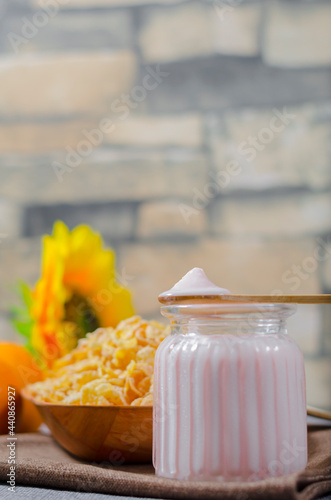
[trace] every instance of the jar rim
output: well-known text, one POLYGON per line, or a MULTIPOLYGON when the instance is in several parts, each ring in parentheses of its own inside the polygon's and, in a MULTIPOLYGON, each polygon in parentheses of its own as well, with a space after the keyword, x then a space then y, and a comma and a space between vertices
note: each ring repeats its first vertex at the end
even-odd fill
POLYGON ((266 317, 280 319, 285 319, 292 315, 296 310, 296 304, 290 303, 263 303, 243 302, 237 303, 231 302, 227 303, 207 300, 196 302, 187 302, 181 301, 174 303, 161 305, 161 311, 162 315, 167 317, 178 316, 197 318, 206 317, 225 318, 232 319, 239 318, 247 315, 252 316, 260 315, 266 317))

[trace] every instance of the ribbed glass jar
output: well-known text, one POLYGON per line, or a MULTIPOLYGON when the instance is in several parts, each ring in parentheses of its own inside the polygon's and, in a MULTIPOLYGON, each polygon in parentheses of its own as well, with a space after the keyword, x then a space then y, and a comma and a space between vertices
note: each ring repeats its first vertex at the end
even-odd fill
POLYGON ((303 469, 307 462, 307 440, 305 378, 303 358, 299 348, 287 335, 285 322, 287 317, 294 312, 296 306, 281 304, 210 304, 207 299, 201 303, 172 304, 161 308, 162 314, 171 319, 172 333, 158 348, 155 360, 154 385, 154 428, 153 461, 157 476, 190 480, 249 481, 287 474, 303 469))

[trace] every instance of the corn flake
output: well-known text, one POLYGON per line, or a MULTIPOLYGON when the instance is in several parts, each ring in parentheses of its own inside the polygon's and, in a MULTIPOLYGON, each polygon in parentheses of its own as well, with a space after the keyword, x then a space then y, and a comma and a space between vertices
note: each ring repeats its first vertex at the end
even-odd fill
POLYGON ((160 343, 169 333, 169 328, 154 321, 145 321, 137 315, 121 322, 116 328, 101 328, 81 339, 75 349, 62 358, 56 361, 46 380, 28 386, 29 393, 38 401, 83 405, 108 405, 112 406, 123 405, 148 406, 152 405, 153 375, 155 352, 160 343))

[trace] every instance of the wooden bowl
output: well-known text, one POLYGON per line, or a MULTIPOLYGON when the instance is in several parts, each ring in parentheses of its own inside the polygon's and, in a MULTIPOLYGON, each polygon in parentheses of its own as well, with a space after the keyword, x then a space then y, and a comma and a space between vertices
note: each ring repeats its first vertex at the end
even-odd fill
POLYGON ((24 398, 34 403, 51 432, 54 438, 65 450, 79 458, 87 461, 104 462, 113 465, 121 465, 125 463, 150 463, 152 459, 152 440, 153 412, 152 407, 132 406, 93 406, 71 405, 57 403, 44 403, 35 400, 25 388, 20 392, 24 398))

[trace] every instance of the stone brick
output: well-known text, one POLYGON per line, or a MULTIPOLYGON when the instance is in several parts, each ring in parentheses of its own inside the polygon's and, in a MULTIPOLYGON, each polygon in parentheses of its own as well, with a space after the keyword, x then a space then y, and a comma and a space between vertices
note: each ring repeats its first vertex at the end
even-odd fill
POLYGON ((135 204, 121 203, 95 203, 93 204, 73 204, 49 206, 40 205, 27 207, 24 215, 23 234, 27 237, 40 236, 45 233, 51 233, 54 222, 59 219, 62 220, 71 228, 81 224, 88 224, 112 242, 119 239, 123 240, 127 240, 133 237, 134 223, 135 204))
POLYGON ((132 53, 128 51, 121 51, 112 53, 92 52, 84 54, 47 54, 47 56, 24 56, 5 59, 0 60, 0 74, 2 90, 0 97, 1 115, 9 117, 30 115, 35 116, 64 115, 84 113, 88 112, 97 113, 107 113, 113 100, 119 97, 121 93, 129 91, 133 83, 135 68, 135 59, 132 53))
POLYGON ((139 36, 140 46, 142 51, 143 57, 146 62, 159 62, 161 63, 205 55, 209 55, 213 52, 211 28, 211 23, 208 10, 203 4, 196 3, 192 4, 184 4, 172 9, 164 9, 158 8, 150 10, 145 16, 143 25, 139 36))
MULTIPOLYGON (((98 147, 107 144, 129 146, 143 146, 159 147, 167 146, 200 147, 203 139, 201 117, 192 114, 183 116, 169 115, 157 117, 149 116, 132 116, 123 121, 117 121, 116 128, 108 133, 102 133, 102 138, 98 147)), ((100 124, 104 118, 84 120, 59 120, 55 122, 41 123, 6 123, 0 124, 0 153, 11 153, 38 154, 60 150, 64 150, 68 147, 76 150, 81 141, 86 141, 86 133, 96 129, 100 129, 100 124)))
POLYGON ((311 355, 320 355, 323 340, 322 335, 322 315, 319 306, 315 305, 305 305, 298 305, 295 314, 288 319, 288 333, 292 339, 293 338, 304 354, 311 355))
POLYGON ((0 0, 0 20, 4 18, 7 8, 7 2, 6 4, 5 0, 0 0))
MULTIPOLYGON (((228 239, 215 240, 211 239, 204 239, 195 245, 191 243, 164 244, 132 244, 119 247, 119 266, 124 269, 132 278, 130 283, 135 295, 135 302, 138 313, 143 315, 154 314, 160 309, 157 299, 158 294, 169 288, 189 270, 195 266, 204 268, 210 279, 221 286, 228 288, 234 293, 273 293, 276 289, 284 293, 293 293, 291 287, 294 274, 292 269, 294 265, 300 265, 307 255, 311 255, 314 249, 314 244, 313 240, 291 241, 278 240, 274 241, 267 241, 236 239, 232 240, 228 239)), ((320 287, 317 273, 310 273, 306 279, 298 280, 299 284, 294 293, 320 293, 320 287)))
POLYGON ((43 12, 46 17, 46 25, 39 27, 40 10, 27 13, 23 16, 15 15, 16 16, 6 15, 0 34, 0 49, 16 53, 28 53, 34 51, 52 51, 56 50, 67 51, 75 49, 81 50, 99 50, 103 48, 122 49, 132 45, 132 25, 129 11, 97 12, 72 12, 60 13, 50 16, 43 12), (31 38, 27 38, 26 33, 29 24, 29 33, 33 30, 37 33, 31 38), (24 37, 24 41, 14 36, 24 37))
MULTIPOLYGON (((83 162, 71 171, 63 174, 62 183, 58 180, 52 165, 52 158, 34 158, 26 162, 22 157, 17 160, 13 158, 11 163, 0 164, 0 196, 5 196, 10 200, 23 203, 35 204, 77 203, 106 202, 123 200, 136 201, 171 196, 181 198, 189 198, 194 188, 202 188, 206 181, 208 168, 205 156, 201 154, 177 151, 161 154, 147 152, 133 153, 117 151, 109 151, 104 154, 98 153, 92 154, 88 162, 83 162)), ((65 158, 61 156, 54 159, 65 164, 65 158)))
POLYGON ((116 145, 137 146, 172 146, 199 147, 202 143, 202 125, 200 116, 191 114, 193 115, 153 116, 133 116, 118 124, 115 130, 105 137, 105 142, 116 145))
POLYGON ((89 130, 98 127, 98 121, 86 120, 74 120, 72 121, 61 121, 46 123, 4 123, 0 124, 0 153, 7 153, 40 154, 64 149, 69 146, 70 147, 76 149, 78 143, 85 138, 81 130, 89 130))
POLYGON ((331 371, 331 358, 326 356, 315 359, 305 359, 306 380, 307 390, 307 404, 310 405, 331 410, 331 393, 330 389, 331 371))
POLYGON ((149 202, 142 204, 138 212, 138 219, 137 234, 138 238, 168 238, 172 236, 182 237, 193 236, 199 236, 206 231, 206 213, 202 209, 192 221, 192 223, 187 223, 180 212, 179 206, 181 202, 172 200, 171 201, 149 202))
POLYGON ((247 236, 256 235, 277 237, 284 236, 296 237, 302 235, 316 235, 331 231, 331 192, 326 193, 289 195, 266 195, 255 197, 246 197, 226 198, 215 201, 211 206, 211 228, 214 233, 223 235, 234 235, 247 236))
POLYGON ((20 235, 21 229, 21 225, 22 211, 19 205, 0 197, 0 244, 6 239, 12 239, 20 235))
POLYGON ((325 105, 294 107, 282 107, 259 111, 248 109, 239 112, 229 111, 219 118, 212 116, 207 121, 207 127, 216 170, 224 170, 230 162, 234 160, 240 164, 240 175, 232 176, 225 190, 241 189, 250 190, 288 186, 295 187, 324 188, 331 185, 331 174, 329 152, 329 145, 331 133, 331 106, 328 101, 325 105), (284 114, 284 109, 290 117, 284 124, 276 117, 276 113, 284 114))
MULTIPOLYGON (((130 6, 152 4, 173 4, 181 2, 183 0, 65 0, 57 0, 60 5, 61 9, 79 9, 84 8, 107 7, 115 7, 130 6)), ((39 7, 41 3, 41 0, 29 0, 31 5, 35 7, 39 7)))
POLYGON ((11 341, 12 342, 19 341, 19 337, 15 332, 9 320, 8 316, 4 314, 0 314, 0 341, 3 340, 11 341))
POLYGON ((213 8, 211 12, 215 47, 217 52, 221 54, 243 56, 256 56, 259 52, 259 46, 258 42, 259 34, 259 27, 261 16, 261 4, 257 3, 244 5, 231 6, 231 2, 214 2, 213 8))
MULTIPOLYGON (((323 272, 322 272, 324 287, 328 293, 331 293, 331 255, 329 254, 328 253, 328 257, 325 261, 323 265, 323 272)), ((329 236, 329 242, 331 239, 330 234, 329 236)))
POLYGON ((320 306, 320 312, 322 320, 321 333, 321 345, 322 349, 321 350, 324 355, 331 355, 331 304, 324 304, 320 306))
POLYGON ((295 69, 282 69, 265 65, 259 58, 236 58, 224 56, 216 56, 195 60, 188 60, 162 65, 162 70, 168 72, 169 76, 157 89, 150 93, 146 101, 149 111, 168 113, 200 108, 204 110, 227 109, 232 106, 238 108, 242 106, 281 106, 308 101, 318 102, 331 98, 331 71, 327 68, 295 69))
POLYGON ((19 282, 24 281, 32 285, 37 281, 40 271, 40 250, 41 246, 40 239, 25 239, 20 238, 19 240, 4 240, 0 246, 1 285, 0 290, 0 311, 8 312, 9 307, 14 304, 18 303, 18 297, 16 294, 16 289, 19 282))
POLYGON ((295 2, 290 2, 274 0, 268 3, 267 14, 265 24, 264 39, 262 44, 264 60, 271 65, 290 67, 301 67, 327 65, 331 65, 331 6, 329 3, 315 2, 311 3, 295 2))

